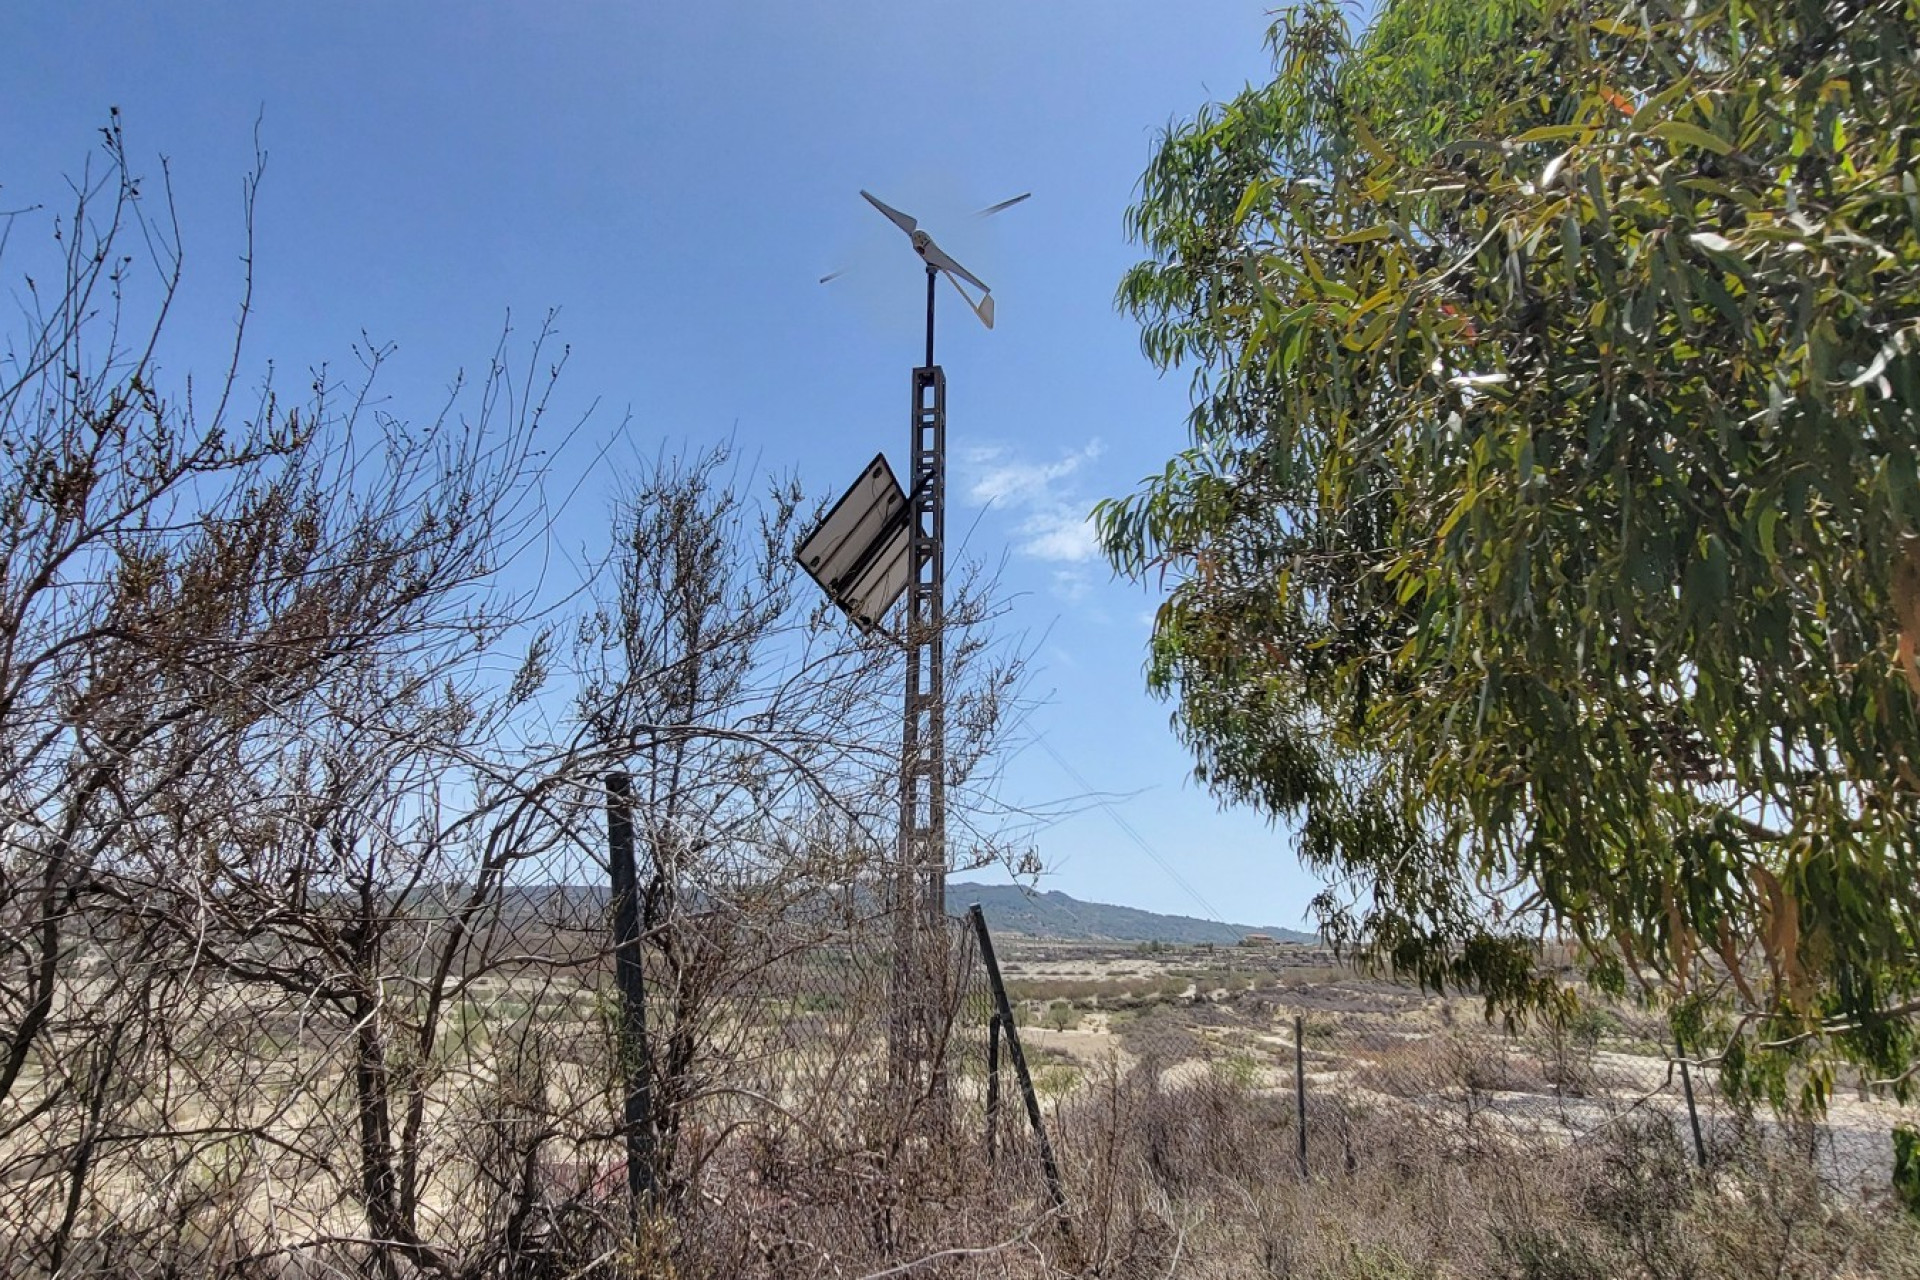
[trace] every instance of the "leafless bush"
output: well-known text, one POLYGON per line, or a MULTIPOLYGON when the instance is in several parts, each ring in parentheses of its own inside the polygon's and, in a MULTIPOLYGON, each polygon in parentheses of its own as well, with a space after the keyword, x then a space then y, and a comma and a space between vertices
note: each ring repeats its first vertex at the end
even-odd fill
MULTIPOLYGON (((499 569, 542 530, 534 443, 554 369, 537 338, 519 370, 497 355, 471 396, 428 423, 398 424, 322 377, 297 408, 266 390, 241 413, 232 369, 213 395, 169 397, 152 358, 181 265, 171 226, 149 218, 115 126, 105 169, 57 228, 64 278, 40 300, 0 379, 0 785, 0 1269, 9 1274, 582 1274, 724 1267, 704 1252, 736 1223, 759 1224, 766 1177, 893 1196, 861 1235, 821 1226, 819 1249, 861 1239, 889 1260, 940 1235, 919 1192, 954 1182, 944 1153, 905 1146, 899 1098, 879 1106, 872 1065, 889 964, 873 941, 899 736, 887 645, 853 639, 797 591, 789 551, 808 508, 791 482, 748 501, 718 452, 642 472, 620 520, 603 596, 572 624, 504 585, 499 569), (627 1200, 620 1117, 625 1080, 611 988, 603 776, 617 769, 638 779, 650 1014, 658 1026, 651 1128, 664 1198, 636 1212, 627 1200), (130 277, 159 266, 144 333, 130 277)), ((989 644, 990 583, 953 608, 953 808, 973 857, 997 856, 977 796, 1018 686, 1019 659, 989 644)), ((969 988, 949 980, 950 1023, 969 988)))
POLYGON ((144 1250, 160 1260, 208 1247, 208 1209, 274 1178, 310 1179, 332 1155, 275 1135, 294 1103, 258 1069, 257 1040, 287 1037, 293 1075, 312 1031, 353 1041, 365 1230, 426 1257, 408 1221, 417 1157, 417 1104, 435 1029, 431 994, 396 1026, 378 973, 395 964, 410 977, 456 946, 447 933, 396 956, 409 901, 465 871, 482 830, 517 835, 523 813, 468 754, 505 702, 484 705, 469 671, 518 621, 515 602, 488 589, 489 574, 530 527, 531 436, 542 409, 496 359, 479 391, 480 417, 399 426, 320 378, 306 404, 286 406, 269 387, 241 410, 233 365, 211 394, 166 390, 153 356, 181 266, 171 225, 149 217, 116 126, 107 131, 105 175, 81 184, 71 219, 57 224, 63 274, 46 289, 28 279, 28 331, 11 350, 0 387, 1 564, 0 792, 0 1161, 18 1195, 8 1266, 72 1272, 72 1252, 112 1237, 117 1260, 144 1250), (449 786, 468 796, 478 817, 461 829, 439 822, 449 786), (148 328, 137 326, 139 276, 160 273, 148 328), (393 1107, 403 1109, 399 1150, 392 1150, 393 1107), (172 1185, 145 1180, 157 1166, 172 1169, 172 1185))

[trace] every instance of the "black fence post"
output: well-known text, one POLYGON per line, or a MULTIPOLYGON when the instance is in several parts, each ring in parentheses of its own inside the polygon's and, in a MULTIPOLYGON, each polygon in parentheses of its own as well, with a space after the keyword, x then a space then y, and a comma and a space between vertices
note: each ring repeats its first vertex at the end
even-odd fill
POLYGON ((1302 1015, 1296 1014, 1294 1018, 1295 1044, 1295 1068, 1297 1139, 1297 1155, 1300 1174, 1305 1179, 1308 1175, 1307 1122, 1303 1043, 1304 1020, 1302 1015))
POLYGON ((1675 1046, 1679 1064, 1685 1102, 1687 1107, 1698 1165, 1703 1169, 1707 1167, 1708 1159, 1699 1118, 1684 1044, 1677 1030, 1675 1036, 1675 1046))
MULTIPOLYGON (((990 935, 981 906, 977 903, 970 905, 969 913, 979 940, 982 959, 986 968, 1016 1079, 1022 1090, 1029 1119, 1039 1147, 1044 1171, 1052 1199, 1057 1209, 1064 1215, 1067 1203, 1056 1159, 1045 1129, 1036 1094, 1015 1026, 1013 1013, 998 966, 990 935)), ((1061 1218, 1062 1231, 1068 1230, 1065 1216, 1061 1218)))
POLYGON ((999 1106, 1000 1078, 1000 1014, 996 1011, 990 1017, 987 1065, 986 1124, 986 1156, 989 1169, 995 1164, 999 1106))
POLYGON ((618 1042, 620 1065, 626 1075, 624 1121, 629 1192, 637 1208, 649 1202, 654 1195, 654 1140, 651 1117, 650 1063, 647 1040, 644 975, 641 959, 637 877, 630 777, 617 771, 606 776, 616 984, 621 997, 622 1013, 618 1042))

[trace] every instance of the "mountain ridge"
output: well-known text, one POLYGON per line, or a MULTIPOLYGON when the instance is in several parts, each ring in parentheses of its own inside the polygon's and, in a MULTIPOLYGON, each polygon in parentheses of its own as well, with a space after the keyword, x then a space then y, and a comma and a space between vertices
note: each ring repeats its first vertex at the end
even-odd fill
POLYGON ((1251 933, 1264 934, 1279 942, 1319 945, 1317 934, 1274 926, 1255 926, 1147 911, 1143 909, 1080 900, 1058 890, 1038 891, 1019 886, 958 881, 947 884, 948 911, 958 913, 978 901, 992 930, 1045 939, 1187 944, 1235 944, 1251 933))

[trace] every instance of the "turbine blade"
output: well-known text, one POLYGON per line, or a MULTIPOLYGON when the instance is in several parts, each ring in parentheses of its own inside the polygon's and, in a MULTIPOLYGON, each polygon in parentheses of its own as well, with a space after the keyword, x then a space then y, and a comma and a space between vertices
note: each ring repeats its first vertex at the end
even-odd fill
POLYGON ((1027 192, 987 207, 976 212, 975 217, 988 217, 1022 202, 1030 198, 1033 193, 1027 192))
POLYGON ((987 329, 991 330, 994 326, 994 304, 990 293, 983 290, 981 298, 977 301, 970 296, 951 273, 943 271, 942 275, 975 313, 987 329))
POLYGON ((929 240, 923 252, 926 260, 935 267, 967 281, 984 293, 989 292, 989 286, 968 271, 948 255, 935 243, 929 240))
POLYGON ((864 198, 904 232, 910 236, 917 228, 917 223, 914 218, 887 205, 863 189, 859 192, 864 198))

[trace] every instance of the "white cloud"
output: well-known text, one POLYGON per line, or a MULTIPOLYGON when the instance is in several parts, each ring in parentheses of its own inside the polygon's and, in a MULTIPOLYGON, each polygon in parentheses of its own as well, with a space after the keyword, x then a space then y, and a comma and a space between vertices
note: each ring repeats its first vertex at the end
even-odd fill
POLYGON ((1018 549, 1037 559, 1066 563, 1083 563, 1097 558, 1099 550, 1093 525, 1085 510, 1064 505, 1059 508, 1031 515, 1020 524, 1019 531, 1024 537, 1018 549))
POLYGON ((1079 450, 1050 463, 1036 463, 1007 457, 1007 450, 1002 446, 977 447, 967 451, 963 464, 972 474, 968 488, 969 498, 978 505, 997 503, 1018 506, 1049 504, 1058 500, 1062 489, 1059 482, 1073 475, 1082 465, 1099 457, 1105 447, 1096 437, 1079 450))
POLYGON ((960 461, 966 494, 975 505, 995 506, 1016 515, 1017 550, 1030 557, 1053 563, 1075 565, 1095 560, 1100 552, 1088 514, 1092 503, 1080 495, 1072 477, 1104 451, 1103 443, 1097 438, 1051 462, 1035 462, 1018 456, 1004 446, 981 446, 967 450, 960 461))

